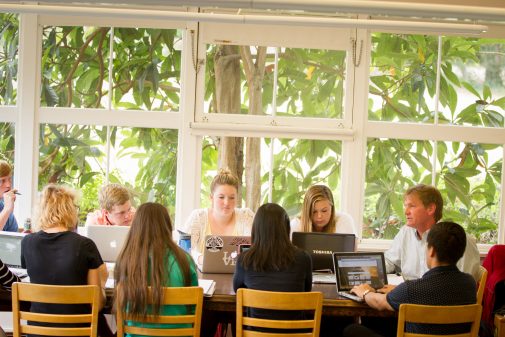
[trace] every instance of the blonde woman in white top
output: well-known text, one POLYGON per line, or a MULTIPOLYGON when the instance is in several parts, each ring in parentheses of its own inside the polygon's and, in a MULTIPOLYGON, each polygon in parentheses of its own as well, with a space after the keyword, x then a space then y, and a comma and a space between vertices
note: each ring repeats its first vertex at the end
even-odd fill
POLYGON ((191 235, 191 253, 193 257, 198 264, 202 264, 202 253, 205 245, 204 240, 207 235, 243 235, 247 236, 251 235, 251 230, 254 214, 249 208, 236 208, 236 201, 238 197, 238 192, 239 182, 238 178, 226 169, 220 169, 218 173, 214 178, 211 184, 211 207, 207 209, 197 209, 192 212, 180 231, 191 235))
POLYGON ((291 232, 320 232, 329 233, 356 234, 353 220, 348 214, 341 212, 337 212, 335 209, 333 196, 331 191, 326 185, 312 185, 307 191, 305 195, 301 213, 299 217, 295 217, 291 222, 291 232))

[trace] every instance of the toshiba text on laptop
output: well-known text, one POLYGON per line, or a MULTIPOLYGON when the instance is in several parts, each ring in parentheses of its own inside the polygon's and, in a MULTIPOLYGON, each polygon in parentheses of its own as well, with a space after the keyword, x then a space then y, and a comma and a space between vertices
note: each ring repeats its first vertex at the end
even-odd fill
POLYGON ((306 251, 311 257, 313 270, 333 270, 333 265, 332 254, 335 252, 351 252, 355 251, 355 246, 356 240, 354 234, 316 233, 318 232, 292 232, 292 241, 294 245, 301 249, 306 251))
POLYGON ((227 236, 209 235, 205 237, 205 242, 203 254, 203 262, 201 266, 201 271, 204 273, 234 273, 237 257, 239 253, 239 246, 245 244, 250 244, 251 240, 250 236, 227 236))
POLYGON ((96 245, 102 258, 106 262, 115 262, 126 240, 130 227, 128 226, 114 226, 92 225, 84 227, 83 234, 92 240, 96 245))
POLYGON ((339 295, 359 301, 362 300, 349 292, 354 286, 362 284, 370 284, 373 288, 378 289, 387 284, 387 277, 383 252, 355 252, 353 253, 334 253, 333 258, 335 269, 337 291, 339 295))

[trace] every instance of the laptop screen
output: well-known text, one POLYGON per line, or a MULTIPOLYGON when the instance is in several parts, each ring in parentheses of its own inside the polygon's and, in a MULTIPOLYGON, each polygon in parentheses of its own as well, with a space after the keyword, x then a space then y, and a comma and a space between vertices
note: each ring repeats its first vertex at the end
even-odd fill
POLYGON ((313 270, 333 270, 333 265, 332 254, 335 252, 355 252, 355 234, 340 234, 328 233, 306 232, 292 232, 292 241, 295 246, 306 251, 311 257, 313 270))
POLYGON ((356 253, 334 253, 333 258, 336 270, 337 288, 340 291, 349 291, 353 286, 366 283, 369 284, 376 289, 382 288, 387 282, 387 277, 383 252, 374 253, 370 252, 356 253))
POLYGON ((21 268, 21 241, 25 235, 21 233, 5 232, 0 232, 0 258, 4 264, 10 267, 21 268))

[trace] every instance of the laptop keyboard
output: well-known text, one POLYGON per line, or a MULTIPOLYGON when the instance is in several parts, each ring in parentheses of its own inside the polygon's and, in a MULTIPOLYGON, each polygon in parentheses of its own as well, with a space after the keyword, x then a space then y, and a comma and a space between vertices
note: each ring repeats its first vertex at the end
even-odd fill
POLYGON ((356 295, 346 291, 338 291, 338 295, 351 299, 358 302, 363 302, 363 299, 360 297, 356 296, 356 295))

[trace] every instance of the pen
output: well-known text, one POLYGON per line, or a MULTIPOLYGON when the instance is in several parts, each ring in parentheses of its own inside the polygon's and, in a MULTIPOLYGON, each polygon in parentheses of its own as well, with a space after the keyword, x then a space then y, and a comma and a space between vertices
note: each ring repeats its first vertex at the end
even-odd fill
POLYGON ((13 192, 15 193, 13 194, 20 195, 22 194, 16 191, 17 192, 13 192))

